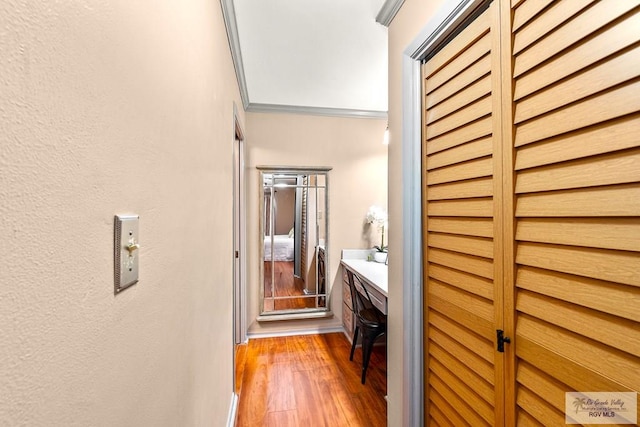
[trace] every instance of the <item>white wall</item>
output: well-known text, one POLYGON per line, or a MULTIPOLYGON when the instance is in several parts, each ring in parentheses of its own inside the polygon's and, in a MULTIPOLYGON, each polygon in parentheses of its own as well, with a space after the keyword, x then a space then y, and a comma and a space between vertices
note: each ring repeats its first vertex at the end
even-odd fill
POLYGON ((286 0, 272 1, 234 0, 240 46, 243 53, 244 74, 251 103, 325 107, 383 111, 387 111, 387 93, 385 86, 387 79, 387 29, 374 20, 384 0, 286 0))
POLYGON ((342 290, 339 274, 340 251, 344 248, 370 248, 373 244, 363 230, 364 219, 370 205, 376 204, 386 208, 387 192, 387 147, 381 144, 387 120, 327 117, 306 115, 247 113, 247 125, 246 140, 247 155, 248 217, 247 221, 248 255, 247 291, 248 295, 248 321, 250 333, 255 334, 341 326, 342 290), (262 243, 259 227, 259 201, 260 181, 257 165, 316 166, 329 166, 333 168, 329 173, 329 275, 327 283, 332 285, 331 306, 336 316, 331 319, 310 321, 256 322, 256 318, 259 313, 259 248, 262 243))
POLYGON ((232 179, 233 103, 241 105, 219 3, 205 0, 118 2, 87 0, 52 2, 9 0, 0 3, 0 381, 0 425, 87 426, 218 426, 225 425, 232 391, 232 179), (120 213, 140 214, 140 283, 118 295, 113 295, 113 215, 120 213))

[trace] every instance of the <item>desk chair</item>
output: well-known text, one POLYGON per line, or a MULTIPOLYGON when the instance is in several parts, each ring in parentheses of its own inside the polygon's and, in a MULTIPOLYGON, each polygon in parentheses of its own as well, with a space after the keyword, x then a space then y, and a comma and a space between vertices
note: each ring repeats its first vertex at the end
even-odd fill
POLYGON ((353 312, 355 317, 356 323, 349 360, 352 361, 359 333, 360 332, 362 336, 362 349, 363 355, 361 383, 365 384, 366 373, 369 363, 374 344, 378 337, 386 333, 386 317, 376 309, 371 302, 367 289, 363 285, 359 285, 365 294, 360 293, 356 287, 353 274, 350 270, 347 270, 348 279, 350 287, 353 312))

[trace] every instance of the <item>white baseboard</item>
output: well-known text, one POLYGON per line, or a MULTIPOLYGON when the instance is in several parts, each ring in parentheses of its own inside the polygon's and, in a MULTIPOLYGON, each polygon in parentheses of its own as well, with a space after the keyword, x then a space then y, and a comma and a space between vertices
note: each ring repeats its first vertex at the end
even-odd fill
POLYGON ((239 397, 236 393, 232 393, 232 396, 229 410, 227 423, 227 427, 234 427, 238 408, 238 405, 239 397))
POLYGON ((315 328, 295 330, 274 331, 256 332, 248 332, 247 335, 248 339, 277 337, 294 336, 302 335, 321 334, 343 332, 344 334, 344 328, 341 326, 332 326, 334 327, 319 328, 315 328))

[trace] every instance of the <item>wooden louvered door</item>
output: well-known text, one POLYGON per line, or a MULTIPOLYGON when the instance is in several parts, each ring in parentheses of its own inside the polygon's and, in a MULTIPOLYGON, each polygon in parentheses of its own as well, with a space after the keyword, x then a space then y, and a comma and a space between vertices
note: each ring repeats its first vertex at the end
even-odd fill
POLYGON ((513 44, 515 223, 516 379, 517 421, 521 424, 563 425, 565 421, 564 393, 568 391, 640 391, 640 21, 639 2, 635 0, 577 1, 544 2, 528 0, 514 4, 513 44))
POLYGON ((494 33, 499 21, 497 5, 492 5, 471 23, 456 37, 423 65, 424 113, 423 167, 425 185, 423 189, 425 238, 427 245, 425 252, 425 334, 427 361, 425 368, 425 400, 428 410, 425 418, 433 425, 488 426, 498 424, 503 412, 503 358, 494 351, 494 337, 502 316, 502 251, 499 243, 501 198, 501 168, 499 134, 499 118, 493 111, 499 111, 500 100, 499 73, 499 55, 494 54, 497 38, 494 33))
POLYGON ((640 0, 496 0, 423 65, 424 112, 423 143, 423 207, 425 310, 425 419, 428 425, 565 425, 565 391, 640 391, 640 0), (504 354, 496 351, 496 332, 500 328, 512 339, 504 354))

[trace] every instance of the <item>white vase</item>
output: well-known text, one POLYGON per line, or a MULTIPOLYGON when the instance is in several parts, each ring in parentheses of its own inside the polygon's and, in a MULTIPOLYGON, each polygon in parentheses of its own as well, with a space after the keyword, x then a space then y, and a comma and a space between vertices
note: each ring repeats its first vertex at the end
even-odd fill
POLYGON ((385 263, 387 258, 388 254, 387 252, 382 252, 376 251, 373 253, 374 261, 375 261, 379 263, 385 263))

